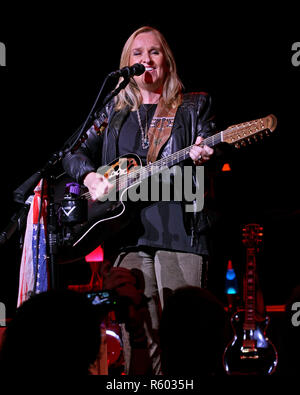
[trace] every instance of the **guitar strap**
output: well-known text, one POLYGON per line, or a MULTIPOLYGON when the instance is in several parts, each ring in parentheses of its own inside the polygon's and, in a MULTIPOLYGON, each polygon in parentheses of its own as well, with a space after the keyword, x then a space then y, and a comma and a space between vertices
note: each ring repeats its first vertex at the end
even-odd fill
POLYGON ((174 124, 175 117, 178 107, 173 108, 167 107, 162 98, 158 104, 154 115, 152 119, 148 133, 149 141, 149 148, 147 156, 147 163, 151 163, 155 162, 162 147, 166 142, 169 138, 174 124))

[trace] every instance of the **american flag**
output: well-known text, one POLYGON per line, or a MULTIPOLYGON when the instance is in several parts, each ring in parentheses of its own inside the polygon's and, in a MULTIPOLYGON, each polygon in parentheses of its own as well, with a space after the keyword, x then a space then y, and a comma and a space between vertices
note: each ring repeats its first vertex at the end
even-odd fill
POLYGON ((49 286, 49 277, 47 260, 46 239, 46 227, 47 207, 48 203, 47 198, 45 181, 41 180, 34 191, 34 196, 28 214, 23 247, 20 269, 18 299, 17 306, 20 306, 24 301, 28 299, 32 293, 40 293, 48 290, 49 286), (42 186, 44 189, 42 208, 40 218, 40 226, 38 230, 39 213, 41 198, 41 192, 42 186))

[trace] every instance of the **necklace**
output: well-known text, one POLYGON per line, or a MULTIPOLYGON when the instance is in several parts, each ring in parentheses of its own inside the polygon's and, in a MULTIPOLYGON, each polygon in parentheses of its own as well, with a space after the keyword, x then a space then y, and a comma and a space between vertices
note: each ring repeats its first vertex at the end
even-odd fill
POLYGON ((141 133, 142 148, 144 149, 148 149, 149 148, 148 129, 148 113, 153 106, 157 104, 158 103, 153 103, 147 110, 146 107, 142 104, 146 114, 145 121, 145 128, 143 128, 140 115, 139 109, 137 109, 137 113, 138 121, 141 133))

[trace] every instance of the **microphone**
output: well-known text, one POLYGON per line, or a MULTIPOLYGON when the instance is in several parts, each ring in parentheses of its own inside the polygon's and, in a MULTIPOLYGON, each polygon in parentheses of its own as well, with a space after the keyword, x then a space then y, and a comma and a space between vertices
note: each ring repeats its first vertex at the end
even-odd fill
POLYGON ((135 64, 129 67, 125 67, 116 71, 110 73, 109 76, 110 77, 114 77, 121 76, 124 78, 128 78, 133 76, 136 75, 138 76, 143 74, 145 72, 145 68, 142 64, 138 63, 135 64))

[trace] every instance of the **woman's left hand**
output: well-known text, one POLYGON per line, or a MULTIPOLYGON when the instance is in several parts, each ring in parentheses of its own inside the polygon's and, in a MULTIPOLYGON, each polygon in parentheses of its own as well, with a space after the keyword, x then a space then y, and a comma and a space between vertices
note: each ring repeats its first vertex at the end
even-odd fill
POLYGON ((212 155, 213 155, 214 151, 214 150, 206 145, 202 145, 203 138, 199 136, 198 136, 193 146, 190 151, 190 156, 196 165, 200 165, 209 160, 212 155))

